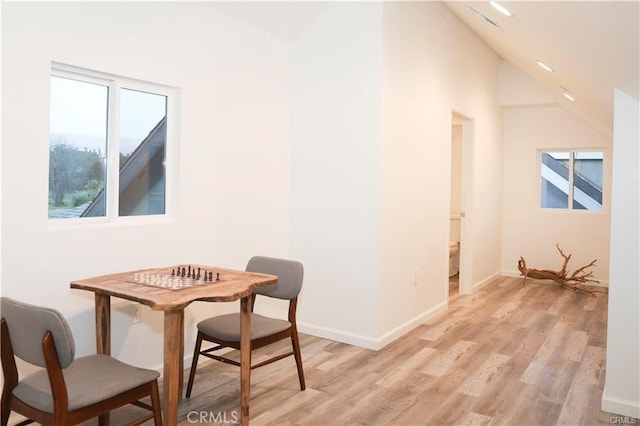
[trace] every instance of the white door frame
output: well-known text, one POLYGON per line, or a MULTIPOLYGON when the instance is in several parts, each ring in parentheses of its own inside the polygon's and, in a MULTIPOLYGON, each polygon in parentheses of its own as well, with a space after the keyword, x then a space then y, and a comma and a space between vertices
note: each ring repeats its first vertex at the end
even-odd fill
POLYGON ((462 216, 460 220, 459 282, 459 294, 471 294, 473 290, 473 245, 474 247, 473 216, 474 150, 474 135, 475 125, 474 120, 464 114, 454 110, 451 116, 455 115, 463 119, 462 132, 462 174, 461 178, 462 184, 462 193, 461 208, 462 216))

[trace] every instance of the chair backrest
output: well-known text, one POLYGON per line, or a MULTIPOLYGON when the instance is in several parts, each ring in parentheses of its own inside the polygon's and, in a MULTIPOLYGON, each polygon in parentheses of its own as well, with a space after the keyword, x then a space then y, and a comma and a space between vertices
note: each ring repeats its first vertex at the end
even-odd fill
POLYGON ((0 300, 0 313, 6 322, 13 351, 16 356, 29 363, 42 367, 46 367, 45 361, 42 349, 42 340, 47 331, 51 331, 61 367, 66 368, 73 361, 75 354, 75 343, 69 325, 63 316, 55 310, 19 302, 3 296, 0 300))
POLYGON ((255 290, 254 293, 276 298, 290 300, 297 297, 301 289, 303 278, 303 265, 299 262, 291 260, 274 258, 261 256, 255 256, 250 259, 246 268, 246 272, 255 272, 269 274, 278 276, 278 281, 277 283, 261 287, 255 290))

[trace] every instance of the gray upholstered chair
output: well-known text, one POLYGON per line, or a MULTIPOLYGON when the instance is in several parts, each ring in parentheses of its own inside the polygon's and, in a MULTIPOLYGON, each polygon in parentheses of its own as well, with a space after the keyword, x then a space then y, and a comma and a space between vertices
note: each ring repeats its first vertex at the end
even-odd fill
MULTIPOLYGON (((256 289, 252 295, 251 338, 251 351, 263 347, 283 339, 290 338, 292 345, 292 351, 268 359, 260 363, 251 366, 251 370, 282 359, 291 355, 295 357, 301 390, 305 390, 305 384, 300 346, 298 336, 296 321, 297 298, 302 286, 303 276, 303 265, 296 261, 267 257, 257 256, 250 258, 245 271, 270 274, 278 277, 279 282, 256 289), (256 295, 289 300, 288 320, 270 318, 253 312, 256 295)), ((240 313, 233 313, 214 317, 202 321, 197 324, 198 333, 185 397, 190 398, 192 390, 199 354, 219 361, 239 366, 240 362, 218 355, 210 353, 223 348, 240 349, 240 313), (213 342, 216 346, 204 350, 200 349, 203 341, 213 342)))
POLYGON ((4 383, 1 400, 1 425, 7 425, 10 412, 14 411, 31 420, 46 425, 74 425, 98 416, 101 426, 108 422, 107 412, 129 403, 149 409, 153 412, 133 424, 139 424, 152 418, 155 425, 162 425, 157 379, 159 375, 156 371, 133 367, 106 355, 92 355, 75 359, 75 346, 73 337, 67 322, 61 314, 55 310, 23 303, 2 296, 1 301, 1 355, 4 383), (19 380, 15 356, 24 361, 44 368, 19 380), (151 396, 151 406, 138 400, 151 396))

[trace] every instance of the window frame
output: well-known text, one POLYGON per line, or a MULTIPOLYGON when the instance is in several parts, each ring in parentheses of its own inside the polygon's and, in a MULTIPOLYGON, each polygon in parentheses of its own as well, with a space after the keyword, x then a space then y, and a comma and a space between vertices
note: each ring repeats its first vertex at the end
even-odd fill
POLYGON ((536 154, 536 180, 537 188, 536 207, 539 212, 552 213, 562 213, 569 214, 573 213, 582 214, 605 214, 608 210, 607 173, 608 167, 608 149, 603 147, 559 148, 538 148, 536 154), (581 152, 596 152, 602 154, 602 204, 600 209, 577 209, 573 207, 575 186, 574 185, 574 154, 581 152), (547 207, 542 207, 542 173, 541 169, 542 161, 542 155, 545 153, 569 153, 569 177, 568 184, 569 188, 568 199, 568 204, 567 208, 547 207))
POLYGON ((105 170, 105 215, 97 217, 55 218, 47 218, 48 224, 53 227, 63 227, 93 224, 100 225, 127 225, 161 223, 171 222, 176 215, 178 161, 177 157, 178 99, 178 89, 172 86, 144 81, 58 63, 52 62, 49 78, 59 77, 108 87, 107 103, 107 127, 106 152, 103 162, 105 170), (123 216, 119 215, 120 118, 120 105, 121 89, 126 89, 160 95, 166 97, 166 129, 164 170, 165 176, 164 213, 123 216))

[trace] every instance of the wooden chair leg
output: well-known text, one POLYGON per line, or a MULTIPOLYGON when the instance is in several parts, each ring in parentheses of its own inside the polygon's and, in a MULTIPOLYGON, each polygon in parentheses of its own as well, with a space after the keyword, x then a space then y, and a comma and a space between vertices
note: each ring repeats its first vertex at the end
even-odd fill
POLYGON ((198 359, 200 352, 203 339, 202 340, 202 335, 199 331, 198 333, 194 351, 188 382, 186 393, 186 398, 190 398, 192 390, 195 374, 197 366, 198 359))
POLYGON ((154 419, 154 426, 162 426, 162 411, 160 403, 159 393, 158 386, 158 382, 154 381, 151 385, 151 404, 153 409, 154 419))
POLYGON ((109 426, 110 424, 110 413, 106 413, 98 416, 98 422, 99 426, 109 426))
POLYGON ((295 359, 300 383, 301 390, 305 390, 306 386, 304 376, 300 346, 297 331, 294 327, 293 333, 291 338, 294 354, 295 359))
POLYGON ((0 422, 1 426, 6 426, 8 425, 8 421, 10 414, 9 404, 8 397, 3 393, 1 402, 0 413, 0 422))

